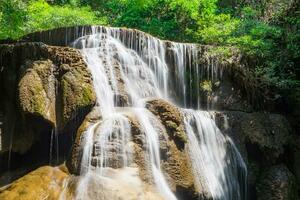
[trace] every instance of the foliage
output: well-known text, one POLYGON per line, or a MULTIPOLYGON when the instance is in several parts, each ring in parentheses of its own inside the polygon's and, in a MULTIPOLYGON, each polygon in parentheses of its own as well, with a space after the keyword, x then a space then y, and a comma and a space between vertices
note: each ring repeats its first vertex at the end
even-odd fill
POLYGON ((0 39, 7 38, 17 38, 21 35, 18 33, 23 32, 24 27, 23 26, 23 25, 26 18, 26 6, 22 1, 16 0, 4 0, 0 1, 0 39))
POLYGON ((32 32, 65 26, 79 25, 94 24, 106 24, 106 18, 98 18, 94 12, 88 6, 79 8, 75 7, 70 4, 64 5, 65 6, 49 5, 46 1, 42 0, 29 1, 28 3, 23 3, 23 1, 17 0, 5 0, 0 4, 1 8, 0 35, 0 39, 12 38, 13 39, 19 38, 25 34, 32 32))
POLYGON ((93 13, 89 7, 83 7, 79 9, 70 5, 60 6, 51 6, 43 0, 39 0, 37 1, 33 1, 28 7, 28 20, 26 28, 26 32, 31 32, 39 30, 49 29, 57 27, 65 26, 93 24, 102 24, 106 21, 102 19, 97 19, 96 15, 93 13))
POLYGON ((142 30, 164 39, 169 39, 178 41, 193 42, 218 46, 218 52, 227 55, 232 47, 237 48, 252 61, 255 72, 261 77, 284 92, 289 92, 295 87, 299 87, 300 43, 300 30, 299 3, 295 3, 290 10, 285 11, 289 6, 279 3, 274 12, 270 14, 266 4, 249 1, 203 0, 87 0, 52 0, 50 4, 43 0, 0 0, 0 39, 11 38, 16 39, 27 33, 64 26, 91 24, 108 24, 112 26, 123 26, 142 30), (266 9, 269 13, 264 13, 266 9))

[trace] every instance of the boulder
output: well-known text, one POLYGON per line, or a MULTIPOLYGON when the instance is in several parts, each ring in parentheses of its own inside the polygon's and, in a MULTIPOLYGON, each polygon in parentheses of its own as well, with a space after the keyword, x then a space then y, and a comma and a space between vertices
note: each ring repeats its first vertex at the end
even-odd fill
POLYGON ((165 172, 165 175, 173 190, 180 198, 187 199, 196 199, 200 197, 208 199, 206 188, 200 188, 200 186, 196 186, 193 173, 191 159, 189 155, 187 144, 187 137, 184 126, 183 121, 183 115, 178 107, 161 99, 155 99, 147 102, 146 106, 157 118, 164 127, 165 130, 160 131, 160 143, 162 164, 162 168, 165 172))
POLYGON ((11 148, 13 152, 24 154, 38 141, 40 141, 44 134, 49 134, 55 129, 61 132, 75 132, 85 115, 89 112, 96 102, 96 96, 93 87, 91 75, 79 51, 68 47, 54 47, 45 45, 41 43, 16 43, 14 44, 4 44, 0 45, 0 62, 2 67, 1 76, 1 108, 3 108, 3 122, 1 148, 1 153, 5 153, 11 148))
POLYGON ((93 199, 102 200, 137 200, 141 199, 148 200, 164 200, 164 199, 154 186, 143 182, 139 176, 139 171, 137 168, 133 168, 129 168, 115 169, 106 169, 106 177, 100 176, 94 172, 90 172, 80 177, 76 176, 72 176, 68 179, 67 186, 65 190, 61 195, 62 199, 75 199, 95 200, 93 199))
MULTIPOLYGON (((185 136, 179 134, 185 134, 184 131, 182 115, 177 107, 162 100, 154 100, 147 103, 147 107, 157 115, 152 115, 159 121, 155 122, 159 135, 161 158, 161 168, 172 190, 180 197, 185 198, 196 199, 200 196, 204 196, 204 190, 195 186, 195 185, 191 163, 187 147, 185 144, 187 142, 185 136)), ((137 167, 139 176, 144 183, 147 184, 153 185, 153 180, 151 174, 151 168, 145 154, 145 137, 139 121, 134 111, 129 108, 125 108, 120 111, 129 119, 131 130, 131 135, 132 139, 129 143, 133 150, 131 167, 137 167)), ((86 135, 87 128, 93 124, 97 123, 101 124, 101 118, 98 111, 95 109, 88 115, 78 130, 75 142, 72 148, 71 155, 67 161, 67 165, 71 173, 79 175, 81 170, 81 159, 83 151, 83 147, 82 143, 86 135)), ((115 165, 111 165, 112 171, 123 169, 115 165)))
POLYGON ((166 101, 159 99, 154 99, 156 100, 151 100, 146 103, 146 108, 150 110, 152 113, 158 117, 160 121, 165 127, 169 136, 173 139, 178 146, 179 148, 183 148, 185 143, 187 142, 187 137, 185 133, 183 122, 183 116, 178 107, 169 103, 166 101))
POLYGON ((63 168, 55 167, 45 166, 37 169, 33 171, 21 178, 15 181, 11 184, 0 189, 0 199, 10 200, 19 199, 17 200, 40 199, 59 199, 60 194, 63 190, 64 182, 68 176, 68 174, 63 168))
POLYGON ((283 162, 282 157, 285 153, 285 150, 291 139, 291 129, 288 122, 284 116, 277 114, 257 112, 249 113, 238 111, 219 111, 217 112, 212 112, 216 118, 216 123, 223 133, 229 135, 234 141, 245 161, 247 165, 248 172, 249 198, 256 199, 256 193, 255 189, 263 170, 272 166, 275 164, 283 162))

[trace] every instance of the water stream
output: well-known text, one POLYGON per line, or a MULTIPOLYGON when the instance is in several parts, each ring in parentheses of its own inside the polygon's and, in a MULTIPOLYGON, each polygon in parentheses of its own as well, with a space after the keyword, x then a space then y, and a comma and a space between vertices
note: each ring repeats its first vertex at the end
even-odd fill
MULTIPOLYGON (((130 112, 138 120, 141 131, 145 134, 145 159, 150 163, 149 171, 157 191, 166 199, 170 200, 177 199, 170 187, 161 168, 159 133, 157 126, 162 126, 157 118, 145 108, 145 103, 148 98, 165 99, 185 108, 195 104, 196 108, 200 109, 200 102, 199 83, 204 77, 213 79, 220 75, 218 65, 212 61, 205 68, 199 64, 198 60, 201 53, 196 45, 163 41, 146 34, 116 28, 92 27, 92 33, 78 38, 73 44, 74 47, 79 48, 93 76, 93 82, 97 97, 97 105, 102 119, 87 128, 83 144, 83 153, 81 167, 81 181, 77 189, 77 199, 88 199, 89 183, 97 179, 114 179, 110 172, 114 169, 120 169, 129 174, 135 169, 132 160, 133 151, 131 145, 132 136, 130 122, 126 113, 130 112), (196 88, 196 95, 189 92, 192 88, 196 88)), ((246 176, 247 171, 244 162, 235 146, 229 137, 223 135, 208 112, 189 109, 182 109, 188 142, 188 147, 193 167, 193 172, 199 186, 208 188, 211 197, 216 200, 245 200, 246 176)))

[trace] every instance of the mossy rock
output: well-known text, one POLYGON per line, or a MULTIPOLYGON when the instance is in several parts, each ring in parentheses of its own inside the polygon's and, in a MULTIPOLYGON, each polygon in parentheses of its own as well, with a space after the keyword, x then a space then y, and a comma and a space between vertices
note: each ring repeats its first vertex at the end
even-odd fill
POLYGON ((56 47, 50 46, 40 43, 19 43, 5 45, 0 45, 0 61, 3 68, 1 79, 1 86, 3 93, 0 100, 3 102, 5 122, 11 124, 3 129, 3 146, 1 153, 9 152, 10 144, 13 152, 24 154, 38 141, 42 141, 40 137, 45 137, 55 128, 60 133, 74 134, 84 118, 90 111, 95 104, 96 98, 92 81, 92 76, 86 64, 83 59, 79 50, 67 47, 56 47), (9 140, 13 134, 13 145, 9 140))
POLYGON ((54 111, 55 105, 55 95, 54 86, 55 82, 53 74, 51 72, 51 68, 53 67, 53 63, 49 60, 41 61, 30 62, 26 64, 26 70, 19 83, 19 97, 20 107, 23 114, 30 114, 41 117, 46 120, 55 125, 55 109, 54 111))
POLYGON ((92 86, 84 80, 83 81, 81 75, 78 73, 66 72, 68 73, 64 74, 61 80, 62 96, 63 113, 62 124, 64 125, 68 123, 68 121, 75 117, 77 110, 89 108, 91 106, 91 102, 95 102, 96 97, 92 86))
POLYGON ((291 138, 291 128, 288 121, 284 116, 277 114, 259 112, 249 113, 237 111, 221 111, 219 112, 215 112, 216 122, 219 128, 224 132, 229 134, 234 139, 236 144, 243 146, 248 145, 256 146, 261 153, 261 154, 255 155, 256 159, 261 158, 268 161, 262 164, 270 166, 275 163, 279 156, 284 153, 284 148, 289 142, 291 138), (226 127, 223 126, 227 123, 226 127))
POLYGON ((169 136, 173 139, 180 149, 184 149, 184 145, 187 141, 187 137, 184 129, 183 120, 183 116, 179 109, 176 106, 169 103, 163 100, 159 99, 154 99, 156 100, 151 100, 147 102, 146 106, 148 110, 149 110, 160 119, 161 122, 165 127, 169 136))

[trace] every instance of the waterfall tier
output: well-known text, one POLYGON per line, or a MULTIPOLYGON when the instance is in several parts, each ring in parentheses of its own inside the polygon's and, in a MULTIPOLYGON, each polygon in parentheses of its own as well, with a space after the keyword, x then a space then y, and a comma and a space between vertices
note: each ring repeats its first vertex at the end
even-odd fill
MULTIPOLYGON (((209 61, 207 65, 203 65, 200 60, 201 50, 197 45, 162 41, 149 35, 139 32, 115 28, 97 27, 92 27, 90 34, 84 35, 75 40, 72 45, 80 50, 92 74, 94 87, 97 97, 97 107, 95 111, 100 118, 86 127, 86 131, 81 134, 77 155, 81 162, 77 167, 80 175, 74 199, 87 199, 85 194, 91 193, 89 184, 99 184, 100 188, 104 180, 118 181, 112 170, 124 170, 130 181, 133 174, 125 170, 135 170, 137 166, 140 173, 140 179, 144 182, 144 186, 138 184, 141 191, 145 191, 145 185, 152 186, 152 191, 169 200, 177 199, 176 194, 176 184, 170 182, 170 174, 163 167, 166 158, 162 158, 162 140, 166 140, 171 135, 181 134, 184 138, 182 144, 176 147, 178 152, 185 151, 191 165, 189 170, 194 174, 193 186, 199 197, 225 200, 246 199, 246 183, 247 171, 243 160, 237 149, 231 140, 220 132, 213 120, 207 113, 201 111, 178 109, 180 118, 177 124, 171 120, 165 122, 156 114, 147 109, 152 100, 164 99, 170 107, 169 101, 184 107, 195 106, 200 109, 200 93, 201 81, 213 81, 221 78, 222 72, 216 63, 209 61), (132 129, 132 117, 137 123, 138 134, 134 135, 132 129), (168 131, 173 123, 173 128, 180 124, 181 130, 168 131), (136 144, 144 151, 137 152, 136 144), (140 137, 139 143, 135 140, 140 137)), ((173 139, 177 144, 179 139, 173 139)))

